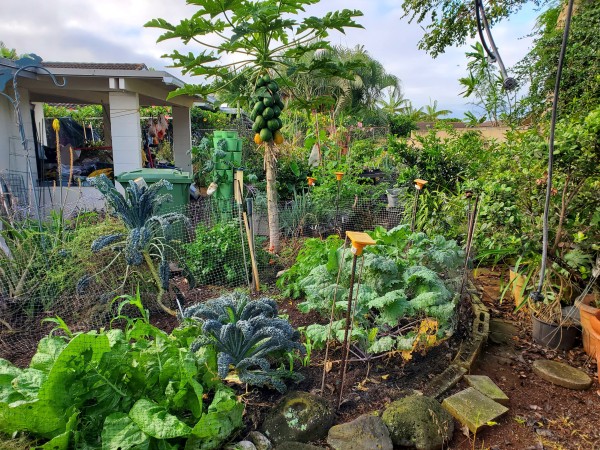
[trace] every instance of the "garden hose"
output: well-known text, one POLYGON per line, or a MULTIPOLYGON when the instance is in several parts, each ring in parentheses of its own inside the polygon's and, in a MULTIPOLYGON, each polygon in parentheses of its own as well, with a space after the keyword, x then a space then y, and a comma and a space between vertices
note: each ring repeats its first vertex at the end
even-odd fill
POLYGON ((548 250, 548 239, 549 219, 550 199, 552 191, 554 151, 554 142, 557 114, 557 110, 559 95, 560 83, 570 27, 574 0, 569 0, 567 11, 563 36, 558 63, 552 106, 549 141, 548 170, 546 191, 543 220, 543 242, 542 257, 539 280, 537 290, 530 294, 530 298, 536 302, 543 300, 542 290, 544 282, 547 264, 548 250))
POLYGON ((475 9, 477 24, 477 29, 483 48, 488 55, 492 63, 497 62, 503 79, 503 88, 508 91, 515 89, 518 85, 517 81, 513 78, 509 77, 492 35, 486 15, 483 0, 475 0, 475 9), (489 47, 484 34, 484 30, 489 42, 489 47))

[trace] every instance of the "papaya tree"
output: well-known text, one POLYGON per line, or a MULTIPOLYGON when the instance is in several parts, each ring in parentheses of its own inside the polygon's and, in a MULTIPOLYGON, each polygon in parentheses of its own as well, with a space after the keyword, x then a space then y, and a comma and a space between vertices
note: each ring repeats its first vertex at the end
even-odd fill
POLYGON ((250 75, 254 93, 252 114, 255 120, 256 142, 264 147, 267 189, 267 200, 270 241, 270 251, 279 252, 279 227, 276 184, 276 158, 277 142, 281 142, 279 114, 284 105, 278 93, 280 84, 290 85, 289 76, 297 72, 316 73, 335 76, 348 72, 348 68, 337 62, 323 58, 307 60, 301 57, 310 52, 330 50, 330 45, 327 39, 331 31, 343 32, 348 27, 362 28, 354 19, 363 15, 359 10, 345 10, 326 13, 323 17, 308 16, 302 17, 307 6, 317 4, 320 0, 186 0, 199 9, 191 16, 174 25, 161 18, 148 22, 145 26, 166 30, 157 40, 180 39, 186 44, 192 43, 202 48, 198 53, 189 52, 185 54, 176 50, 164 56, 173 59, 173 66, 181 69, 184 74, 202 77, 205 84, 189 84, 171 93, 170 97, 183 94, 207 96, 226 89, 237 81, 237 77, 250 75))

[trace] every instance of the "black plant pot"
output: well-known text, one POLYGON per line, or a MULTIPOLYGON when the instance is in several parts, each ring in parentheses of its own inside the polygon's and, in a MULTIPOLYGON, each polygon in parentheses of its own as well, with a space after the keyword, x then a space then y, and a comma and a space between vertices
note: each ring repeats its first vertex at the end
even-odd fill
POLYGON ((580 330, 574 325, 561 325, 554 323, 550 323, 540 320, 532 314, 532 335, 535 342, 548 348, 567 351, 575 347, 577 339, 580 334, 580 330))

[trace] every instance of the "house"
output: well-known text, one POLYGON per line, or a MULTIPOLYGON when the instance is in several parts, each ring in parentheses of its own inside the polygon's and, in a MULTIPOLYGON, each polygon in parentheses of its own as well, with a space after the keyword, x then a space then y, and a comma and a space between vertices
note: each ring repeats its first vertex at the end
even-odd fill
MULTIPOLYGON (((92 203, 97 203, 95 188, 70 187, 65 189, 61 197, 56 199, 56 187, 52 189, 40 182, 43 177, 39 159, 44 157, 40 147, 44 142, 46 134, 44 129, 43 103, 66 103, 79 105, 102 104, 104 129, 104 144, 111 149, 115 174, 142 168, 142 131, 140 125, 140 106, 172 106, 173 150, 175 165, 182 170, 192 172, 190 151, 191 145, 190 109, 199 98, 185 95, 167 99, 169 93, 185 84, 167 72, 148 69, 144 64, 102 63, 83 63, 32 61, 40 67, 19 68, 18 62, 0 58, 0 72, 15 74, 18 70, 17 85, 20 98, 19 106, 28 150, 22 144, 15 109, 8 98, 0 94, 0 174, 6 174, 5 178, 26 186, 29 195, 23 195, 31 205, 33 193, 42 207, 54 207, 76 199, 89 198, 92 203), (48 72, 54 75, 59 84, 64 82, 64 86, 57 86, 48 72), (34 184, 36 192, 31 191, 34 184), (70 195, 70 200, 64 198, 70 195)), ((15 100, 11 79, 4 88, 3 94, 15 100)))

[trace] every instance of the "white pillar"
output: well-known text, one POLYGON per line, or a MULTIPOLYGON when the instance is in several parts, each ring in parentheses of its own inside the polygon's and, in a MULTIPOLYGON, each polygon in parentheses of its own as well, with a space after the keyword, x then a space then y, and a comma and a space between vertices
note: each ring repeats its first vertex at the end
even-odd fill
POLYGON ((139 98, 137 93, 123 92, 109 92, 110 116, 110 124, 113 152, 114 170, 114 174, 118 175, 123 172, 142 168, 141 147, 141 133, 139 107, 139 98))
POLYGON ((18 133, 14 124, 14 110, 10 102, 2 96, 0 96, 0 172, 9 170, 9 149, 11 142, 11 138, 15 138, 18 133))
POLYGON ((192 143, 191 136, 191 122, 190 107, 173 106, 172 109, 173 143, 173 153, 175 166, 179 167, 182 171, 186 171, 192 173, 192 160, 190 152, 192 143))

